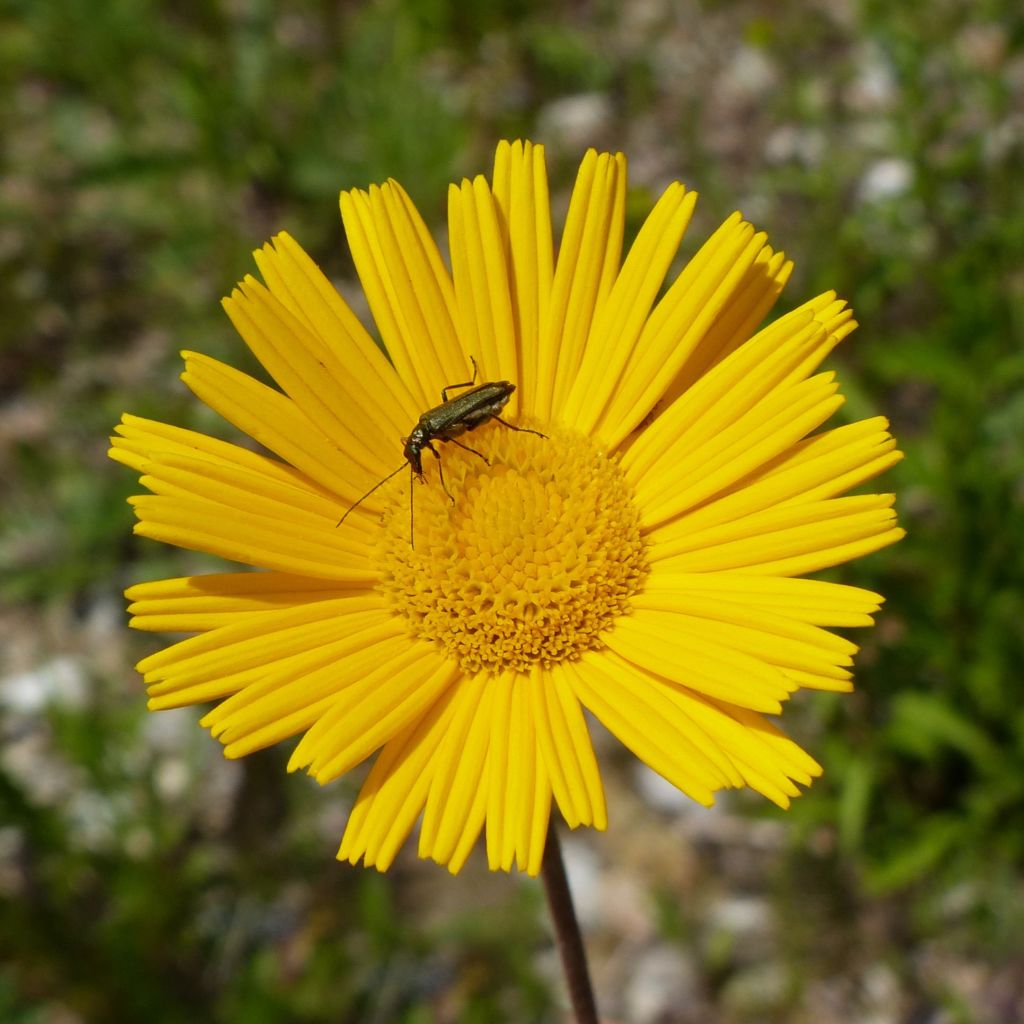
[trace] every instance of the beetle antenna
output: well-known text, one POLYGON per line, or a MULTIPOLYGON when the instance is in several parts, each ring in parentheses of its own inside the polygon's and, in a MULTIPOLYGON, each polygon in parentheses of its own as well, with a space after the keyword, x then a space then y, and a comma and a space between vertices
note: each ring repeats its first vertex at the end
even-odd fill
POLYGON ((410 501, 410 545, 411 549, 414 549, 414 500, 413 473, 410 467, 410 493, 409 497, 410 501))
POLYGON ((372 487, 364 494, 352 505, 348 508, 336 524, 336 528, 340 527, 351 512, 378 489, 400 472, 407 466, 405 462, 395 470, 389 474, 372 487))

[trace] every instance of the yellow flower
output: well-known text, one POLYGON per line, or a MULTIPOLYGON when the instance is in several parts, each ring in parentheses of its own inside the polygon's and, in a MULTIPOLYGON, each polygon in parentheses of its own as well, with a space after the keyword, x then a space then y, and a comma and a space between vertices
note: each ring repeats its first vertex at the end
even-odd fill
POLYGON ((491 869, 539 870, 553 798, 569 826, 606 827, 606 808, 584 708, 653 769, 703 805, 721 788, 750 786, 783 807, 821 768, 768 720, 797 688, 848 691, 855 645, 822 627, 869 625, 882 597, 850 586, 798 578, 899 540, 891 495, 839 496, 900 459, 882 417, 819 431, 841 402, 833 374, 814 371, 856 324, 844 302, 827 292, 754 334, 793 266, 737 213, 727 219, 658 298, 697 197, 677 182, 667 187, 622 261, 626 166, 623 155, 586 153, 555 254, 542 147, 518 143, 498 146, 493 176, 450 187, 450 272, 421 218, 397 182, 340 196, 345 229, 386 356, 307 254, 285 233, 254 255, 265 283, 248 276, 223 304, 234 324, 280 391, 202 354, 186 352, 184 380, 197 396, 272 455, 126 414, 110 454, 138 471, 151 494, 134 499, 138 534, 264 569, 151 582, 129 589, 134 628, 197 634, 141 661, 153 710, 220 700, 202 721, 235 758, 302 733, 289 763, 326 783, 378 752, 348 822, 338 857, 385 869, 422 814, 418 852, 458 872, 483 829, 491 869), (344 512, 401 463, 402 439, 448 385, 469 380, 475 360, 481 382, 509 381, 517 388, 497 421, 492 417, 424 461, 424 487, 399 472, 338 523, 344 512))

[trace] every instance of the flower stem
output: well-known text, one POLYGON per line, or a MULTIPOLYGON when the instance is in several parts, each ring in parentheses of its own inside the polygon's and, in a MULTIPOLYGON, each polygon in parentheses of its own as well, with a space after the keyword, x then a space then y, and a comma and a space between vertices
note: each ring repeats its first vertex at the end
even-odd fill
POLYGON ((598 1024, 598 1017, 584 948, 569 889, 555 824, 551 819, 541 869, 541 874, 551 917, 555 928, 556 937, 576 1024, 598 1024))

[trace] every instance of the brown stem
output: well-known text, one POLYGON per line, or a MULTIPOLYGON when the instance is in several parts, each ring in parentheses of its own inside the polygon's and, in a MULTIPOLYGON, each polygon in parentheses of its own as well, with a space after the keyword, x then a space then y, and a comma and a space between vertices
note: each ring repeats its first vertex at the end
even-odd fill
POLYGON ((598 1024, 597 1009, 590 980, 586 956, 568 885, 555 825, 552 819, 549 827, 542 864, 541 875, 565 975, 576 1024, 598 1024))

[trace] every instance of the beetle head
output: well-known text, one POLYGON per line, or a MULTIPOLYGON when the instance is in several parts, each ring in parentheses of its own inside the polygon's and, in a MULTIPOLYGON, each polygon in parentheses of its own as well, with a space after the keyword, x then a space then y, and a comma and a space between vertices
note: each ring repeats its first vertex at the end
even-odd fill
POLYGON ((419 477, 423 477, 422 460, 422 448, 429 441, 421 427, 415 426, 407 438, 402 439, 404 444, 403 453, 413 472, 419 477))

